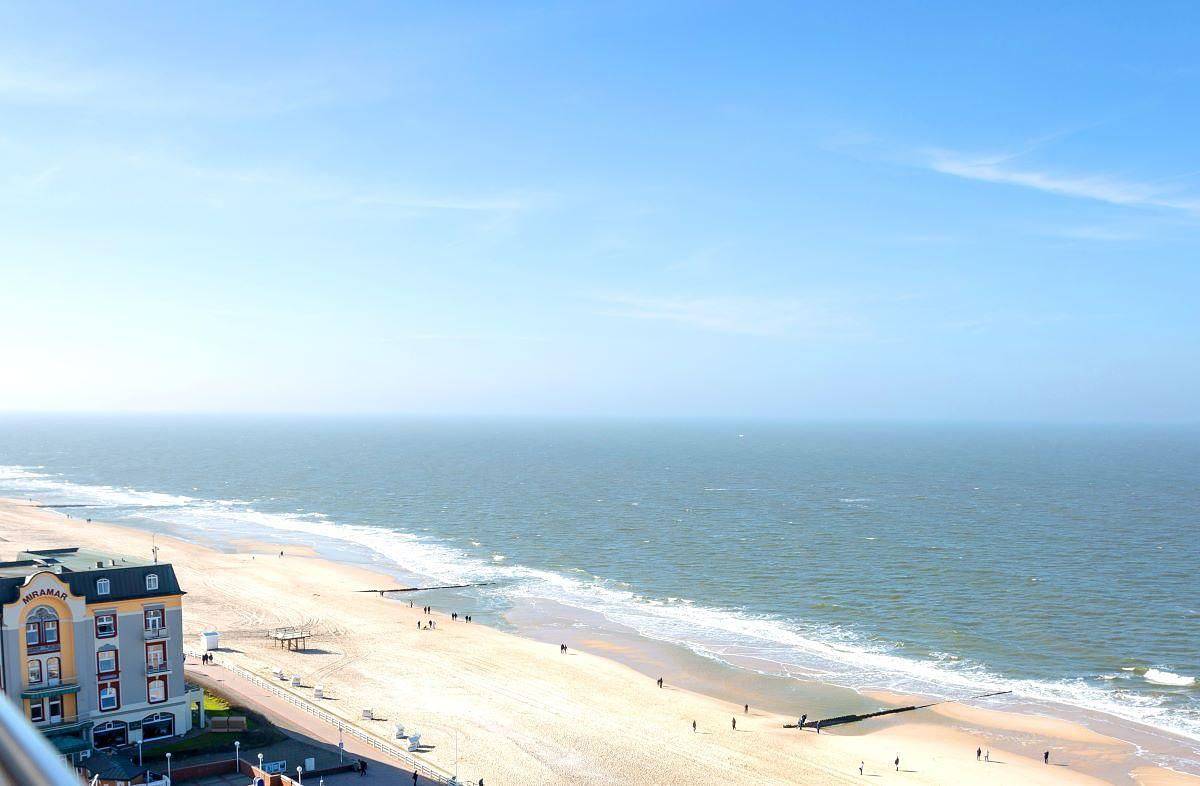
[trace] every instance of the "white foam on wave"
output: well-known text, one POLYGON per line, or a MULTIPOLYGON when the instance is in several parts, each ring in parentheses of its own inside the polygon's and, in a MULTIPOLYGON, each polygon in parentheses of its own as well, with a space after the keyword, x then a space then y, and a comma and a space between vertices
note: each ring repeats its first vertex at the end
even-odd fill
MULTIPOLYGON (((926 660, 895 655, 887 645, 870 642, 848 630, 740 610, 699 605, 687 599, 645 597, 622 582, 570 576, 504 561, 499 553, 482 559, 427 537, 382 527, 334 522, 323 513, 273 513, 256 510, 243 500, 212 500, 75 483, 19 467, 0 467, 0 497, 7 490, 69 496, 72 502, 83 501, 151 509, 139 514, 211 534, 223 527, 234 532, 261 527, 359 545, 382 556, 404 569, 443 583, 492 583, 496 594, 506 600, 549 600, 595 613, 651 639, 683 645, 698 654, 743 669, 747 658, 764 663, 763 673, 791 674, 859 689, 878 688, 940 696, 1010 690, 1021 699, 1060 704, 1101 712, 1200 741, 1200 719, 1163 706, 1163 696, 1106 688, 1084 679, 1049 681, 1009 679, 993 673, 978 663, 942 652, 926 660)), ((1194 679, 1151 668, 1144 673, 1147 681, 1172 685, 1195 684, 1194 679)))
POLYGON ((1143 678, 1148 682, 1160 685, 1175 686, 1181 687, 1198 685, 1195 677, 1177 674, 1165 670, 1154 668, 1150 668, 1144 673, 1143 678))

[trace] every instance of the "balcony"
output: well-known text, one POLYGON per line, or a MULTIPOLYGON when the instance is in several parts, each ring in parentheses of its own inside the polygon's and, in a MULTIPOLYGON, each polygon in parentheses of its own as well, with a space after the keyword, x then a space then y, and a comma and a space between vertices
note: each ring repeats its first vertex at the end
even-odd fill
POLYGON ((144 640, 148 641, 159 640, 168 638, 169 634, 168 630, 164 627, 144 628, 144 640))
POLYGON ((84 728, 90 727, 92 722, 77 715, 64 715, 57 718, 44 720, 39 722, 33 722, 33 726, 44 733, 57 733, 68 732, 84 728))
POLYGON ((171 669, 170 664, 166 662, 154 664, 147 663, 145 671, 148 676, 171 674, 171 669))
POLYGON ((25 699, 35 699, 75 693, 81 689, 77 679, 53 679, 28 685, 22 692, 21 697, 25 699))

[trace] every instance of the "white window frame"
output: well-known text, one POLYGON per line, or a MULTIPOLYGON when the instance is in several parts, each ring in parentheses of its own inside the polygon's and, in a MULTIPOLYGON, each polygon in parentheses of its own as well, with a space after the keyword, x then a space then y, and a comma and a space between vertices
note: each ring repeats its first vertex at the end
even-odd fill
POLYGON ((146 575, 145 585, 147 591, 156 591, 159 587, 159 578, 157 573, 150 573, 146 575))
POLYGON ((148 679, 147 696, 148 703, 153 704, 162 703, 167 701, 167 682, 165 678, 161 677, 152 677, 148 679), (154 687, 158 685, 161 692, 161 696, 156 698, 154 694, 154 687))
POLYGON ((105 578, 101 578, 96 581, 96 595, 109 595, 111 591, 111 583, 109 579, 105 578))
POLYGON ((98 675, 117 674, 119 668, 118 651, 114 649, 98 650, 97 657, 97 671, 98 675), (111 657, 114 668, 111 670, 105 670, 101 667, 102 659, 106 657, 111 657))
POLYGON ((117 617, 116 613, 102 613, 96 615, 95 630, 98 638, 110 638, 116 635, 117 631, 117 617), (107 633, 101 631, 101 619, 108 619, 111 623, 111 632, 107 633))
POLYGON ((165 609, 161 608, 148 608, 143 611, 144 630, 149 631, 155 631, 165 629, 165 609), (156 624, 151 625, 151 620, 157 620, 156 624))
POLYGON ((119 698, 119 689, 116 681, 107 682, 99 691, 99 709, 102 711, 113 711, 119 709, 120 705, 119 698), (106 693, 111 694, 112 706, 105 707, 105 701, 106 693))

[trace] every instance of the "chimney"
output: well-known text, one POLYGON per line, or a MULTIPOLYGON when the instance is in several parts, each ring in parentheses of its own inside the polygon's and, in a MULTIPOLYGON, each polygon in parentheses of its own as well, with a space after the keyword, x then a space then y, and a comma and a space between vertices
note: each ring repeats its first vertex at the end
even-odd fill
POLYGON ((103 562, 101 561, 97 561, 96 566, 97 568, 101 568, 104 567, 103 562))

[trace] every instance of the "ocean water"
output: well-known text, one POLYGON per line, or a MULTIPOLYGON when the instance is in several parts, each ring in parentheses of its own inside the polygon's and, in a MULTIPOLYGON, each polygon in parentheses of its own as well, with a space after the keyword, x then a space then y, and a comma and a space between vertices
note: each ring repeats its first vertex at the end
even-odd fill
POLYGON ((446 582, 494 582, 476 600, 497 611, 522 601, 551 600, 720 661, 857 688, 876 687, 950 697, 1007 689, 1021 702, 1097 712, 1200 741, 1200 429, 1193 427, 1097 427, 914 425, 811 425, 753 421, 696 422, 156 416, 7 416, 0 418, 0 493, 55 504, 91 504, 71 514, 162 527, 215 540, 247 535, 355 544, 410 574, 446 582))

